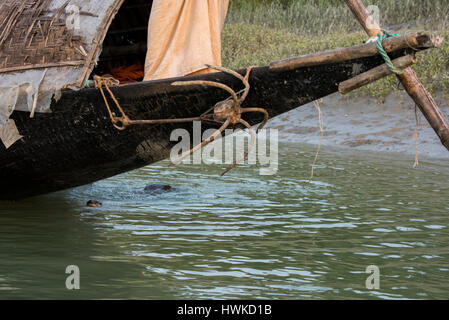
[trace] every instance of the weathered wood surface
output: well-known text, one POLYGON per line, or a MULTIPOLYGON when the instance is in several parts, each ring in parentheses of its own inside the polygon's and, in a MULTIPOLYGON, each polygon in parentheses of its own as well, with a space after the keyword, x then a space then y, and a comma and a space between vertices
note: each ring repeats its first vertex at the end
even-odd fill
MULTIPOLYGON (((415 72, 411 68, 407 68, 403 74, 398 76, 398 77, 405 89, 415 102, 439 137, 443 145, 449 150, 449 124, 429 92, 425 88, 419 80, 415 72)), ((361 0, 345 0, 346 3, 370 37, 374 37, 378 34, 384 34, 377 22, 373 19, 361 0)))
MULTIPOLYGON (((170 141, 171 132, 179 127, 185 129, 193 136, 191 123, 133 126, 124 131, 119 131, 113 128, 100 92, 95 89, 84 89, 78 92, 68 91, 63 93, 59 101, 52 104, 53 113, 36 115, 34 119, 29 119, 29 113, 15 111, 12 116, 23 138, 7 150, 0 143, 0 199, 15 199, 57 191, 90 183, 151 164, 169 157, 170 151, 177 142, 170 141)), ((341 63, 297 69, 281 72, 271 72, 268 67, 254 68, 251 74, 250 81, 252 89, 243 107, 263 107, 273 117, 338 91, 338 84, 384 63, 380 55, 341 63)), ((243 88, 241 81, 222 72, 199 76, 139 83, 111 88, 128 115, 134 119, 159 119, 196 117, 205 112, 219 101, 228 97, 227 93, 219 89, 201 86, 186 87, 170 86, 173 81, 198 79, 217 81, 225 84, 237 91, 243 88)), ((262 121, 263 115, 254 114, 245 114, 244 119, 253 125, 262 121)), ((406 54, 404 50, 392 53, 393 59, 406 54)), ((213 128, 213 124, 203 123, 202 131, 213 128)))
MULTIPOLYGON (((375 43, 361 45, 352 47, 333 50, 286 59, 274 62, 270 64, 270 71, 279 71, 290 70, 303 67, 309 67, 319 65, 344 62, 349 60, 378 55, 379 53, 375 43)), ((440 47, 444 39, 442 36, 416 33, 408 33, 404 36, 387 38, 383 43, 385 50, 389 53, 395 51, 412 47, 416 50, 422 50, 440 47)))
MULTIPOLYGON (((355 77, 340 83, 339 88, 339 92, 342 94, 346 94, 352 91, 374 82, 381 79, 385 77, 393 74, 389 68, 386 64, 385 64, 368 71, 355 77)), ((398 58, 392 61, 395 67, 401 70, 405 69, 416 63, 419 60, 413 55, 408 55, 403 57, 398 58)))

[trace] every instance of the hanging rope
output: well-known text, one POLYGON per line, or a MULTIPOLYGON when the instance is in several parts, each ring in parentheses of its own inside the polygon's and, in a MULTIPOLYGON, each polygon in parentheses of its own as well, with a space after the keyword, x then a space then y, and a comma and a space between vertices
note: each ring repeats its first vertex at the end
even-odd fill
POLYGON ((312 162, 311 176, 309 180, 312 181, 314 177, 314 173, 316 164, 321 150, 321 146, 323 141, 324 135, 324 122, 321 109, 319 104, 324 100, 320 99, 322 100, 317 100, 313 102, 314 105, 317 110, 318 114, 320 131, 321 133, 319 145, 317 149, 313 163, 312 162))
POLYGON ((419 139, 419 125, 420 125, 419 121, 419 117, 417 109, 418 109, 418 107, 415 103, 415 119, 416 123, 415 132, 415 162, 413 166, 413 168, 417 168, 419 165, 419 153, 418 149, 419 139))
POLYGON ((390 71, 395 74, 400 75, 404 73, 404 70, 401 70, 395 67, 393 63, 384 48, 382 42, 386 39, 390 37, 395 37, 400 35, 396 33, 391 33, 385 30, 383 30, 383 34, 378 33, 377 48, 380 54, 383 58, 390 71))

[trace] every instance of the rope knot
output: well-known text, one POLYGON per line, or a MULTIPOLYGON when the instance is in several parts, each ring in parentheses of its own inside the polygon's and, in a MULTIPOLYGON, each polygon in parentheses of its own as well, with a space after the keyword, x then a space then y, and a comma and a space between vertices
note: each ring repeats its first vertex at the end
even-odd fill
POLYGON ((393 63, 384 48, 382 42, 387 38, 399 36, 399 34, 397 33, 390 33, 390 32, 386 30, 382 30, 384 34, 378 33, 377 35, 378 37, 376 45, 378 50, 380 54, 383 58, 386 64, 391 72, 397 75, 400 75, 404 73, 404 70, 401 70, 395 67, 393 63))
POLYGON ((116 79, 111 76, 100 76, 96 75, 95 74, 94 79, 95 88, 99 89, 103 87, 103 86, 107 87, 112 86, 116 86, 120 84, 120 81, 116 79))
POLYGON ((94 80, 95 88, 99 90, 104 100, 109 115, 113 125, 115 128, 121 131, 125 130, 129 124, 130 120, 126 115, 117 99, 109 87, 112 86, 116 86, 121 83, 116 79, 111 76, 99 76, 95 75, 94 80), (105 87, 120 113, 121 113, 121 117, 116 117, 112 111, 107 98, 103 90, 103 86, 105 87))

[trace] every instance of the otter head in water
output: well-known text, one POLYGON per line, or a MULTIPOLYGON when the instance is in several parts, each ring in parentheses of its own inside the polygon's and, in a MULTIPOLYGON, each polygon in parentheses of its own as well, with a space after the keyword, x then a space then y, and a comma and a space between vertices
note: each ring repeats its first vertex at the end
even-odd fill
POLYGON ((155 183, 157 184, 153 184, 146 186, 144 190, 147 194, 154 195, 163 194, 161 193, 169 192, 173 191, 173 189, 170 185, 155 183))
POLYGON ((90 207, 102 207, 102 203, 97 201, 91 200, 87 202, 87 206, 90 207))

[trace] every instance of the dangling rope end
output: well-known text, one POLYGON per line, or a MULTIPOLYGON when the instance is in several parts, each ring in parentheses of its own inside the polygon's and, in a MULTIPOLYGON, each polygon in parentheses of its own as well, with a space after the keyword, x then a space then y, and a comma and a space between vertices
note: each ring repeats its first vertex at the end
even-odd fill
POLYGON ((419 165, 419 152, 418 148, 419 140, 419 125, 420 125, 419 121, 418 110, 417 112, 418 107, 415 103, 415 118, 416 122, 415 133, 415 161, 413 167, 413 168, 417 168, 419 165))
POLYGON ((321 100, 319 101, 317 100, 313 102, 314 105, 317 110, 318 114, 320 131, 321 133, 319 145, 317 149, 316 154, 314 160, 312 164, 311 175, 309 180, 310 182, 313 180, 314 176, 315 167, 321 150, 321 146, 323 141, 324 135, 324 122, 320 105, 321 100))

